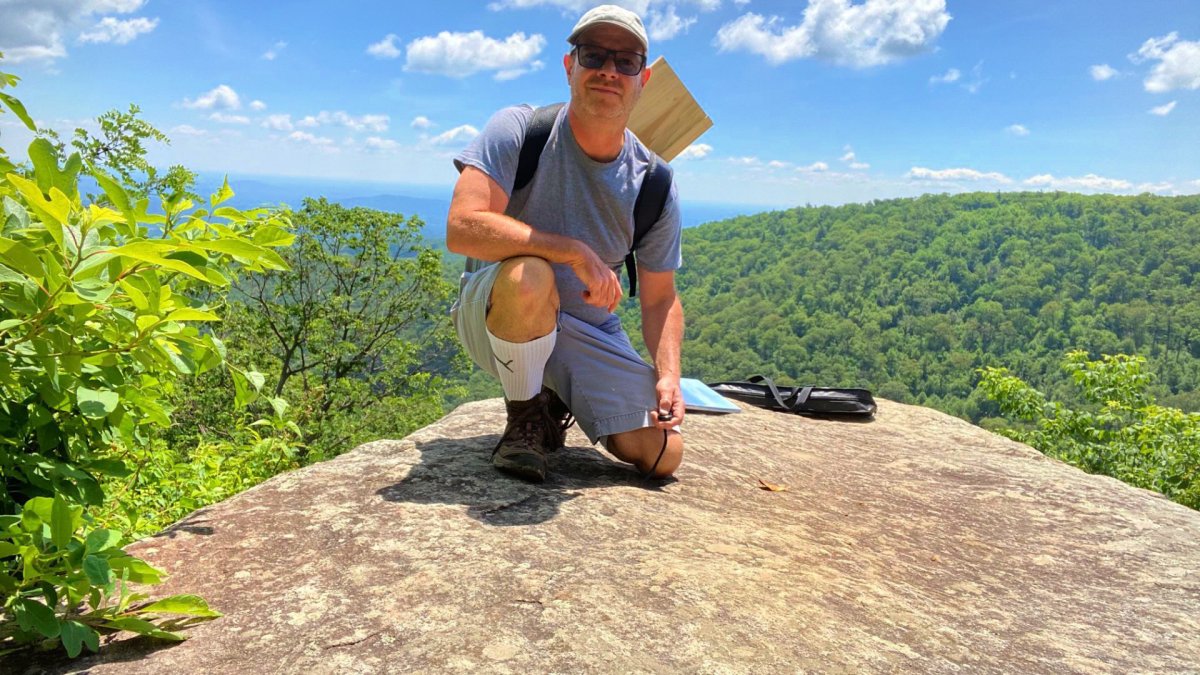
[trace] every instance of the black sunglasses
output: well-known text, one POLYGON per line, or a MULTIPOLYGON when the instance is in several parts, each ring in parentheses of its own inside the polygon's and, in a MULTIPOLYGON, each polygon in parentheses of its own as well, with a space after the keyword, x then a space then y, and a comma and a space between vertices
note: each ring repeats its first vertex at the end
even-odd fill
POLYGON ((623 75, 634 76, 640 73, 645 66, 646 56, 638 52, 617 50, 612 50, 592 45, 580 44, 575 46, 574 51, 581 66, 590 69, 602 69, 611 56, 617 71, 623 75))

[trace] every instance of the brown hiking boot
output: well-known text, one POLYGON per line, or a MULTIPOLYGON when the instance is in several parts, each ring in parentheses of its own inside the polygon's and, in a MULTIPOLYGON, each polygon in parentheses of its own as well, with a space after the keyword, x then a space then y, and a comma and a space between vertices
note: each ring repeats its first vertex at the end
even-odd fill
POLYGON ((556 421, 550 417, 548 396, 544 392, 527 401, 506 401, 507 419, 506 428, 492 454, 492 463, 498 470, 529 481, 542 482, 545 478, 547 467, 546 452, 554 448, 556 421))
POLYGON ((549 401, 548 410, 552 424, 549 430, 549 437, 552 443, 551 450, 556 450, 564 447, 567 430, 575 423, 575 419, 567 406, 558 396, 555 392, 547 387, 543 387, 541 392, 547 396, 549 401))

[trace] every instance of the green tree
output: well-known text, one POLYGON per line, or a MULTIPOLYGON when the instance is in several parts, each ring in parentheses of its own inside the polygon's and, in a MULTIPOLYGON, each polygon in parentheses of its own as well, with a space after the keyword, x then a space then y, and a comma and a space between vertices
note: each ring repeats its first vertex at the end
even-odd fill
MULTIPOLYGON (((197 174, 180 165, 171 166, 167 171, 161 172, 146 159, 146 142, 170 143, 169 138, 150 123, 140 118, 141 109, 132 103, 127 112, 111 110, 99 116, 96 121, 100 131, 95 135, 83 128, 76 128, 71 143, 89 173, 99 171, 115 175, 133 200, 157 196, 170 201, 184 198, 199 201, 201 197, 193 191, 197 174)), ((39 135, 51 140, 60 154, 65 154, 65 144, 61 142, 57 133, 49 129, 39 129, 39 135)), ((94 201, 103 201, 103 195, 91 195, 94 201)))
POLYGON ((979 387, 988 398, 998 403, 1002 414, 1020 425, 999 429, 999 433, 1087 471, 1110 476, 1136 486, 1160 492, 1172 500, 1200 510, 1200 415, 1157 405, 1147 391, 1153 377, 1144 370, 1145 359, 1139 356, 1117 355, 1090 361, 1085 351, 1069 351, 1062 365, 1090 407, 1074 408, 1047 400, 1046 396, 1003 368, 991 367, 983 369, 979 387))
POLYGON ((460 394, 446 376, 465 372, 465 359, 459 354, 446 313, 454 287, 443 278, 440 254, 421 243, 419 219, 360 207, 347 208, 323 199, 306 199, 302 209, 292 214, 297 240, 284 255, 290 269, 252 275, 236 288, 224 335, 247 358, 254 358, 267 375, 267 388, 294 403, 305 446, 301 462, 335 455, 380 434, 403 435, 441 416, 444 400, 460 394))

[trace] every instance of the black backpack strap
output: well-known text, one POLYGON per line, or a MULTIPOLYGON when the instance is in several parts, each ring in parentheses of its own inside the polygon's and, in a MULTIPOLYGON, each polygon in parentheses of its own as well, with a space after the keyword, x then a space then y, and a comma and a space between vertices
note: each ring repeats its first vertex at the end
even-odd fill
POLYGON ((515 180, 512 188, 513 192, 525 187, 532 179, 537 169, 541 154, 546 144, 556 118, 564 103, 557 103, 535 109, 533 116, 526 130, 519 157, 515 180))
POLYGON ((651 160, 634 206, 634 233, 632 247, 624 260, 629 281, 629 297, 636 297, 637 281, 635 252, 645 236, 660 218, 671 188, 673 177, 673 171, 669 164, 661 159, 656 153, 651 152, 651 160))
MULTIPOLYGON (((515 179, 512 188, 512 193, 528 185, 537 170, 541 154, 547 142, 557 116, 564 104, 556 103, 535 109, 532 119, 526 129, 519 155, 515 179)), ((465 268, 466 272, 474 272, 484 267, 486 263, 468 257, 465 268)))

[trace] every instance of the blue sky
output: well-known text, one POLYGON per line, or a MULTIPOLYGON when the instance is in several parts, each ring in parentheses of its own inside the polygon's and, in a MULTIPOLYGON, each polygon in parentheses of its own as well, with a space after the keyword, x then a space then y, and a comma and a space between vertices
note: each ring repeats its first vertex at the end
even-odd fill
MULTIPOLYGON (((1200 192, 1200 3, 1193 0, 1002 0, 799 0, 637 0, 621 3, 643 14, 651 34, 651 57, 665 55, 715 123, 674 166, 684 200, 786 207, 969 190, 1059 189, 1084 192, 1191 194, 1200 192)), ((552 103, 568 95, 561 60, 573 22, 593 3, 573 0, 266 2, 201 0, 10 0, 0 4, 0 68, 24 78, 16 92, 41 125, 68 130, 111 108, 139 104, 146 118, 171 136, 173 144, 153 151, 155 162, 237 174, 290 176, 450 187, 456 177, 449 158, 479 131, 493 111, 509 103, 552 103)), ((0 118, 0 143, 12 153, 29 138, 6 114, 0 118)))

